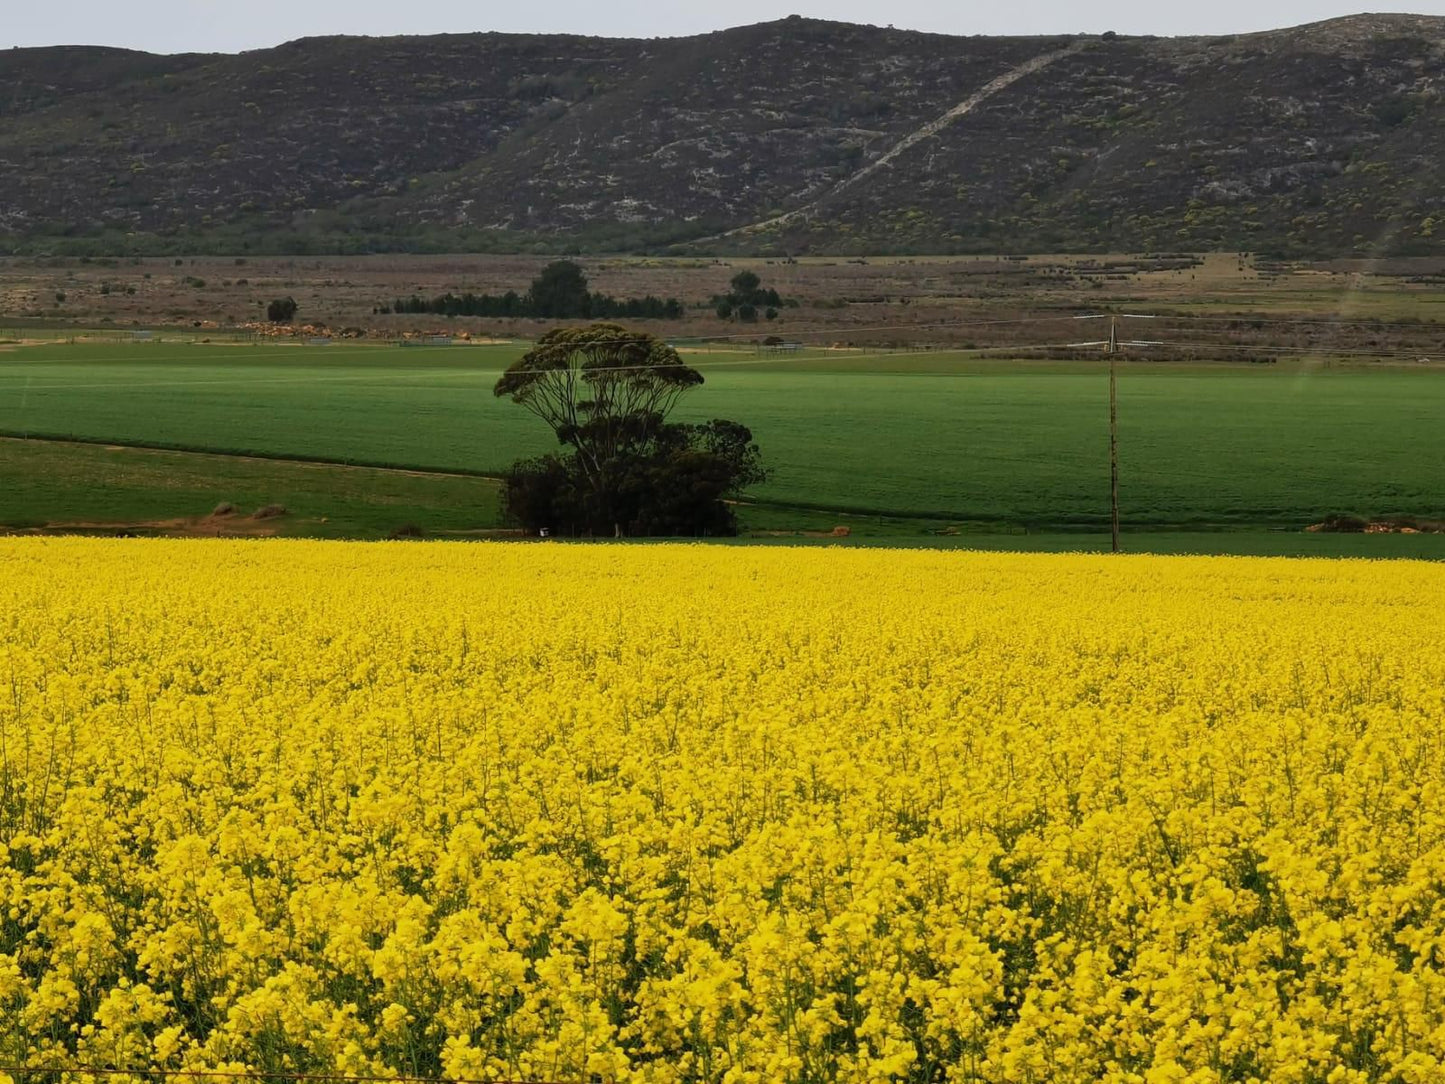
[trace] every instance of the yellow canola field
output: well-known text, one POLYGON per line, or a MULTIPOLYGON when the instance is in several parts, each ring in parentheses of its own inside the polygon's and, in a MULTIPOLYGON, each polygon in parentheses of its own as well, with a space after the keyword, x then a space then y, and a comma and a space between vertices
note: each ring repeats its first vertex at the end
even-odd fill
POLYGON ((1435 1082, 1445 1077, 1445 567, 1424 564, 705 547, 7 539, 0 547, 0 1065, 289 1070, 480 1079, 647 1081, 1435 1082))

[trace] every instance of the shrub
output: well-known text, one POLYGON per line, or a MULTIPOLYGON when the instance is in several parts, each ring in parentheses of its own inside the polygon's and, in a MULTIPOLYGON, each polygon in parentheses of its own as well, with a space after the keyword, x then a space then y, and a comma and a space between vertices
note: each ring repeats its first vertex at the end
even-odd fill
POLYGON ((1324 532, 1343 533, 1362 533, 1368 528, 1369 524, 1367 520, 1354 514, 1333 513, 1326 516, 1317 529, 1324 532))
POLYGON ((737 533, 736 519, 726 498, 767 478, 749 429, 731 421, 716 420, 704 425, 666 425, 651 444, 600 465, 608 484, 600 491, 589 483, 586 469, 578 455, 553 455, 518 461, 503 475, 502 508, 511 523, 537 534, 544 528, 561 535, 610 535, 619 531, 629 536, 729 536, 737 533))

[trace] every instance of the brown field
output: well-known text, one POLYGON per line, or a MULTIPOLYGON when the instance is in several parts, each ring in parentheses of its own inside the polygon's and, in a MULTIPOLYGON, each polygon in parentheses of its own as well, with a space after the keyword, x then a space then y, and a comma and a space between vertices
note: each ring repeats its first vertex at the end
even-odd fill
MULTIPOLYGON (((1235 253, 1200 256, 1105 256, 816 258, 793 261, 735 259, 581 258, 593 288, 617 296, 677 296, 689 306, 687 318, 653 325, 669 337, 797 338, 813 344, 924 344, 1005 347, 1097 337, 1092 328, 1063 319, 1088 310, 1142 311, 1171 317, 1171 340, 1187 327, 1195 341, 1227 350, 1422 355, 1445 351, 1437 323, 1445 314, 1445 260, 1339 261, 1317 264, 1277 264, 1235 253), (718 320, 709 301, 741 267, 751 267, 798 306, 785 308, 775 322, 744 325, 718 320)), ((0 339, 70 328, 230 328, 260 323, 269 299, 289 295, 299 301, 298 326, 360 329, 372 336, 435 333, 527 338, 546 325, 541 321, 382 315, 373 311, 401 296, 522 291, 547 260, 539 257, 390 255, 354 257, 131 259, 0 259, 0 339)))

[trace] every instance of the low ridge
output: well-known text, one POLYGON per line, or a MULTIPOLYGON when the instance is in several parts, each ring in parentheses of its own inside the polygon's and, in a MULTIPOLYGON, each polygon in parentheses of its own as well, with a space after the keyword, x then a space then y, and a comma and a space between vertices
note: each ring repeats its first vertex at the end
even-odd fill
POLYGON ((1241 249, 1293 255, 1438 254, 1437 202, 1445 151, 1445 17, 1365 14, 1286 30, 1226 37, 957 37, 794 18, 688 38, 643 40, 491 34, 385 38, 315 37, 245 54, 163 56, 106 48, 15 49, 0 54, 0 252, 649 251, 808 253, 1241 249))

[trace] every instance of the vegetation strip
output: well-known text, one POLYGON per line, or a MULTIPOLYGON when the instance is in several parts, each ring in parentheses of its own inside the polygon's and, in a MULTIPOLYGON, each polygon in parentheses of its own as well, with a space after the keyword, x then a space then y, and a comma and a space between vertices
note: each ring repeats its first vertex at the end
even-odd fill
POLYGON ((440 468, 344 458, 336 458, 251 450, 240 450, 209 446, 95 437, 0 430, 0 439, 95 446, 114 446, 134 449, 189 453, 239 459, 348 467, 428 476, 477 478, 498 481, 502 477, 499 473, 459 468, 440 468))

